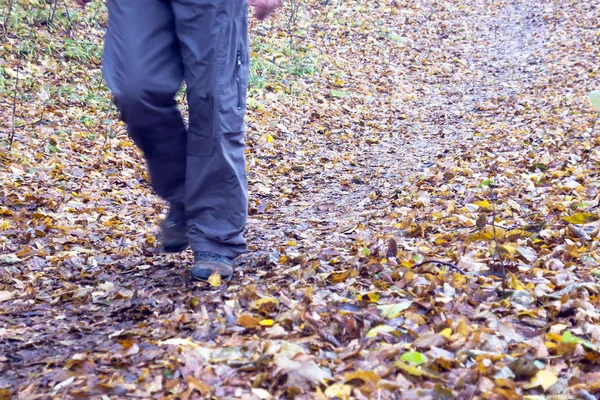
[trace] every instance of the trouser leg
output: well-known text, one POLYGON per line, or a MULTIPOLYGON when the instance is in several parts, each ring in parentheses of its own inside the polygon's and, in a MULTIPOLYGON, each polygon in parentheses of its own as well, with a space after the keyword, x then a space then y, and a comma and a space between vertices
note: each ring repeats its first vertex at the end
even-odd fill
POLYGON ((109 21, 106 35, 103 62, 103 73, 107 84, 113 93, 116 105, 120 112, 122 120, 126 123, 130 137, 143 152, 146 158, 153 188, 163 198, 171 202, 180 204, 184 202, 186 159, 186 130, 174 97, 182 81, 183 75, 183 67, 178 40, 175 29, 175 20, 172 7, 168 0, 108 0, 109 21))
POLYGON ((195 251, 209 251, 233 258, 245 251, 245 244, 242 232, 247 222, 247 190, 244 135, 244 116, 246 108, 246 92, 248 81, 249 57, 247 34, 247 9, 246 0, 172 0, 172 4, 184 67, 190 113, 190 118, 187 139, 187 150, 185 188, 185 207, 189 230, 188 234, 191 248, 195 251))

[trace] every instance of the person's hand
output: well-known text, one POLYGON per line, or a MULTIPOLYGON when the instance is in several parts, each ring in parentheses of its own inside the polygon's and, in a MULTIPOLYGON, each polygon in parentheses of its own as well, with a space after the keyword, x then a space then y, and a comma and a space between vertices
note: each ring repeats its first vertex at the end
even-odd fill
MULTIPOLYGON (((260 20, 264 20, 271 15, 273 11, 281 5, 281 0, 248 0, 248 5, 254 6, 255 10, 255 17, 260 20)), ((86 1, 82 0, 80 1, 86 1)))
POLYGON ((91 2, 93 0, 75 0, 76 3, 82 7, 85 8, 87 4, 91 2))

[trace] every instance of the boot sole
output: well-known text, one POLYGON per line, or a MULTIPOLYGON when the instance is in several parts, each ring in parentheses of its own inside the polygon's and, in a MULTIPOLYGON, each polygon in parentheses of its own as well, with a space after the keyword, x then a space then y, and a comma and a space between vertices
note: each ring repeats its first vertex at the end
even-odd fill
MULTIPOLYGON (((198 277, 190 273, 190 275, 193 279, 197 281, 206 282, 208 281, 208 277, 206 278, 202 277, 198 277)), ((228 276, 230 277, 225 277, 221 276, 222 281, 227 282, 232 280, 233 276, 233 275, 228 276)))
POLYGON ((163 248, 166 253, 178 253, 188 248, 189 244, 187 241, 183 243, 168 244, 164 245, 163 244, 163 248))

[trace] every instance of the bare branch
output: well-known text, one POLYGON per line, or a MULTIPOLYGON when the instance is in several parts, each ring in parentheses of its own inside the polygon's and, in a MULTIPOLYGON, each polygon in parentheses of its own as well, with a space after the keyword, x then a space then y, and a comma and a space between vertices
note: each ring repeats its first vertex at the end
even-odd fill
POLYGON ((443 261, 435 260, 428 260, 423 262, 422 262, 413 266, 412 268, 415 269, 422 266, 427 264, 432 263, 443 265, 455 270, 463 275, 467 275, 464 271, 457 266, 455 264, 443 261))
POLYGON ((493 208, 492 212, 492 216, 493 220, 492 221, 493 235, 495 244, 499 259, 502 272, 502 288, 503 298, 507 297, 506 296, 506 271, 503 258, 501 249, 498 241, 495 222, 496 216, 496 197, 494 193, 492 188, 490 188, 492 204, 493 208))
POLYGON ((13 96, 12 113, 12 130, 9 136, 9 148, 12 149, 12 145, 14 140, 16 129, 15 122, 16 114, 17 96, 19 81, 19 72, 21 64, 22 57, 22 53, 20 49, 18 51, 18 62, 17 66, 15 84, 13 96))

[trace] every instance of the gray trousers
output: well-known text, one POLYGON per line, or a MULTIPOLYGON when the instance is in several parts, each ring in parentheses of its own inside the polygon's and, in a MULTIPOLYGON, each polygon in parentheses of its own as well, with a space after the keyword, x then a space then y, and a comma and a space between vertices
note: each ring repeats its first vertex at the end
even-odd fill
POLYGON ((103 74, 131 138, 145 155, 153 188, 163 198, 171 203, 184 206, 191 250, 213 252, 233 258, 245 251, 245 244, 242 233, 246 223, 248 198, 245 162, 244 123, 249 65, 247 0, 107 0, 109 16, 103 60, 103 74), (186 83, 190 115, 187 130, 174 98, 184 79, 186 83))

